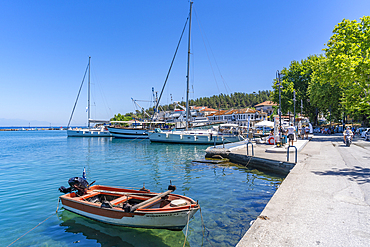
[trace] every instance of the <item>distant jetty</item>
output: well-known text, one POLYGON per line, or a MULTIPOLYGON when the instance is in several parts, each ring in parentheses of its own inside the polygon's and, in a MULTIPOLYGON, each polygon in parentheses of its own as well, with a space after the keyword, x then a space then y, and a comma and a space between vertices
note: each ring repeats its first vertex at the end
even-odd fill
POLYGON ((49 130, 66 130, 66 128, 62 127, 36 127, 32 128, 16 127, 0 127, 0 131, 32 131, 49 130))

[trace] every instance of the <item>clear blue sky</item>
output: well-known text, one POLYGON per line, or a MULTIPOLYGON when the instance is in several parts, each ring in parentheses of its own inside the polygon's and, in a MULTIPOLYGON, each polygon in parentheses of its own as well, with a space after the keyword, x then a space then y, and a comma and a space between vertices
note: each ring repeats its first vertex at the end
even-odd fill
MULTIPOLYGON (((65 126, 68 122, 88 60, 91 55, 92 117, 96 119, 108 119, 117 114, 135 111, 131 98, 139 100, 151 100, 151 87, 160 92, 189 10, 189 0, 135 1, 10 1, 0 0, 0 125, 12 121, 12 125, 17 125, 19 119, 24 119, 33 125, 35 120, 58 126, 65 126)), ((345 19, 354 20, 369 14, 370 4, 369 0, 285 1, 237 1, 195 0, 193 6, 191 80, 191 99, 235 92, 251 93, 260 90, 270 90, 277 71, 289 66, 291 61, 304 59, 313 54, 321 54, 336 24, 345 19)), ((187 43, 187 32, 182 42, 161 103, 166 104, 171 103, 170 94, 175 102, 185 99, 187 43)), ((77 126, 86 124, 87 87, 84 86, 72 123, 77 126)), ((153 105, 147 102, 138 102, 145 108, 153 105)))

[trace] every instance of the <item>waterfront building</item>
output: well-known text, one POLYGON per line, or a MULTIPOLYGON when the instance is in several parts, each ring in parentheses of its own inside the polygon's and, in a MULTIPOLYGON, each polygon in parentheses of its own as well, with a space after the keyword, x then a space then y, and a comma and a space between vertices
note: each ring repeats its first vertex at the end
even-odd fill
POLYGON ((277 104, 271 101, 265 101, 261 103, 254 106, 256 110, 266 112, 267 114, 267 116, 271 116, 274 110, 273 106, 277 106, 277 104))
POLYGON ((256 123, 260 121, 266 120, 267 116, 267 113, 262 111, 258 111, 254 109, 249 108, 245 108, 243 109, 242 109, 220 110, 215 113, 209 115, 208 118, 211 121, 223 121, 232 122, 237 124, 240 126, 248 127, 248 121, 249 123, 249 128, 253 128, 255 124, 256 123))

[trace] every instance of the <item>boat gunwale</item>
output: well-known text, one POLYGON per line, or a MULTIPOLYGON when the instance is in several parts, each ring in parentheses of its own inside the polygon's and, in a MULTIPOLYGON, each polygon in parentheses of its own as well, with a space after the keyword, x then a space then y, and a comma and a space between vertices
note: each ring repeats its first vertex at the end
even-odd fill
POLYGON ((192 210, 199 209, 199 205, 192 199, 188 197, 176 194, 170 194, 170 195, 180 199, 184 199, 188 204, 184 206, 178 206, 172 207, 168 205, 162 208, 146 208, 156 204, 163 199, 159 198, 148 205, 144 205, 133 212, 124 212, 122 208, 117 207, 107 208, 102 207, 96 203, 86 201, 86 199, 100 194, 104 194, 108 195, 117 196, 114 192, 121 192, 128 193, 127 195, 121 195, 117 198, 111 201, 122 199, 112 204, 114 205, 118 204, 124 201, 127 197, 136 199, 143 200, 143 197, 150 197, 155 196, 161 193, 153 193, 149 191, 143 191, 120 188, 113 187, 100 185, 93 185, 88 191, 89 194, 83 196, 77 197, 74 192, 63 195, 59 197, 62 201, 63 206, 64 205, 63 201, 65 200, 74 203, 91 207, 98 209, 112 211, 119 213, 124 213, 124 217, 136 215, 155 214, 172 213, 192 210), (129 193, 141 193, 144 195, 130 195, 129 193), (97 192, 98 189, 103 189, 107 192, 97 192))

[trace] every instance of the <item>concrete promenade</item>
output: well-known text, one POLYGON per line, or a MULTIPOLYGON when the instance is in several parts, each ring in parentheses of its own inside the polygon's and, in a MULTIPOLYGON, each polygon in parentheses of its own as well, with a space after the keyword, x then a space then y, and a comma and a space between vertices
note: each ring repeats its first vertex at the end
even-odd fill
MULTIPOLYGON (((366 142, 357 137, 349 148, 343 144, 343 138, 341 134, 331 136, 315 135, 298 154, 298 162, 290 172, 263 211, 240 241, 236 247, 253 246, 370 246, 370 142, 366 142)), ((269 154, 273 157, 277 154, 269 154)))

